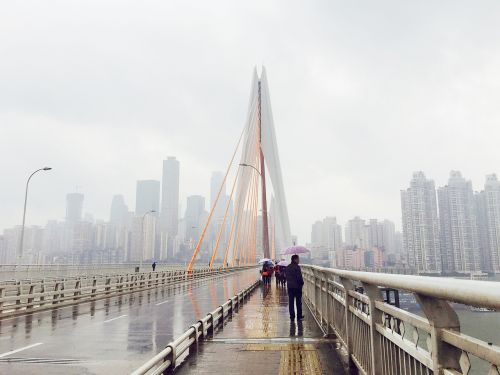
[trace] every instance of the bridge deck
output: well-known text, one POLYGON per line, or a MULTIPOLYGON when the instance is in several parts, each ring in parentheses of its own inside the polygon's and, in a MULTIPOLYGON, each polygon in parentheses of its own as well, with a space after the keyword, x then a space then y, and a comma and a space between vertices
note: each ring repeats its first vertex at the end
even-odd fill
POLYGON ((346 374, 339 357, 334 350, 335 340, 331 338, 324 338, 322 332, 304 303, 304 311, 305 319, 301 322, 290 322, 288 314, 288 299, 286 288, 277 288, 274 284, 270 286, 262 286, 251 295, 250 299, 225 327, 215 335, 213 339, 201 346, 197 354, 190 356, 175 373, 183 375, 205 375, 227 373, 232 375, 243 374, 306 374, 310 375, 329 374, 346 374))
POLYGON ((188 283, 182 283, 127 295, 39 312, 28 315, 0 320, 0 374, 18 375, 37 374, 62 374, 66 375, 97 374, 125 374, 130 373, 164 348, 171 341, 184 332, 186 328, 255 280, 258 274, 253 269, 232 274, 204 279, 188 283))

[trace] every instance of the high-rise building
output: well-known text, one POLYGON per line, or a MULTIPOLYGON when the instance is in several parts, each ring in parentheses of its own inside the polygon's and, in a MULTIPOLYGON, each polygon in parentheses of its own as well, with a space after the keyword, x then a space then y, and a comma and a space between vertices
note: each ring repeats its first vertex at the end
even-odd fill
POLYGON ((440 217, 440 230, 442 266, 443 273, 467 273, 480 271, 480 258, 476 216, 472 186, 472 182, 464 179, 459 171, 451 171, 447 185, 438 189, 438 197, 440 217))
POLYGON ((420 171, 414 173, 408 189, 401 191, 402 224, 403 228, 404 257, 403 261, 410 267, 421 273, 441 273, 441 257, 439 235, 439 224, 436 199, 436 193, 434 181, 426 179, 425 174, 420 171))
POLYGON ((201 232, 201 226, 204 224, 201 222, 205 212, 205 197, 198 195, 195 195, 187 197, 187 203, 185 217, 185 223, 186 227, 185 240, 188 241, 197 241, 201 232))
POLYGON ((484 190, 474 196, 475 200, 476 214, 481 263, 481 270, 500 273, 500 183, 495 174, 486 175, 486 180, 484 190))
POLYGON ((147 212, 153 210, 157 213, 159 210, 160 182, 155 180, 154 180, 141 180, 137 181, 136 194, 136 207, 135 214, 140 216, 145 214, 147 212))
POLYGON ((161 206, 162 230, 168 233, 169 237, 173 238, 178 235, 179 215, 179 161, 174 157, 170 156, 165 160, 163 162, 162 185, 162 199, 161 206))
POLYGON ((489 238, 488 227, 487 200, 485 190, 480 192, 474 192, 474 201, 476 218, 478 237, 479 250, 480 254, 481 270, 486 271, 492 271, 493 267, 491 263, 489 238))
POLYGON ((342 247, 342 228, 337 222, 336 217, 326 217, 321 221, 317 221, 312 225, 311 238, 311 252, 312 250, 311 258, 317 263, 332 266, 335 258, 335 252, 342 247), (328 261, 328 263, 324 262, 328 261))
POLYGON ((345 241, 346 245, 358 247, 363 248, 369 248, 370 246, 369 239, 367 235, 367 231, 365 227, 365 220, 357 216, 349 221, 348 222, 345 229, 345 241))
POLYGON ((110 212, 110 217, 109 222, 117 226, 123 225, 127 218, 128 214, 128 208, 126 204, 122 195, 114 195, 112 200, 110 212))
POLYGON ((3 264, 7 264, 8 262, 7 241, 4 235, 0 235, 0 262, 3 264))
POLYGON ((84 195, 80 193, 69 193, 66 197, 66 221, 74 223, 82 220, 82 211, 83 205, 84 195))
POLYGON ((319 220, 312 225, 311 236, 311 242, 312 246, 321 245, 322 240, 323 228, 323 222, 319 220))
POLYGON ((384 220, 381 224, 383 229, 383 242, 380 246, 384 248, 387 253, 388 254, 392 254, 396 252, 395 237, 396 232, 395 229, 395 225, 392 221, 388 220, 384 220))
POLYGON ((131 242, 130 251, 127 260, 136 262, 148 260, 153 260, 155 256, 156 234, 156 229, 157 217, 153 215, 146 215, 142 217, 138 216, 133 218, 131 226, 131 242))
POLYGON ((334 252, 342 246, 342 230, 341 226, 337 222, 336 217, 327 217, 323 219, 323 226, 322 241, 326 246, 329 252, 334 252))

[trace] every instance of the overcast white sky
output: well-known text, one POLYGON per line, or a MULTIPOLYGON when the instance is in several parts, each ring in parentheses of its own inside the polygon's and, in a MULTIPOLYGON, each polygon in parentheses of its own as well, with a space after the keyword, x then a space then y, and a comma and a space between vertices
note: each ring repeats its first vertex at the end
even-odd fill
POLYGON ((500 3, 496 1, 246 1, 66 1, 3 1, 0 10, 0 229, 21 223, 25 179, 32 170, 49 164, 54 170, 32 179, 27 224, 44 224, 47 219, 63 219, 65 212, 65 194, 78 187, 85 195, 84 210, 107 220, 112 194, 123 193, 130 208, 134 208, 136 179, 161 179, 161 161, 168 155, 175 155, 181 161, 181 195, 184 208, 186 195, 197 194, 208 196, 210 171, 224 169, 244 122, 253 66, 264 64, 267 69, 292 228, 301 243, 310 238, 310 224, 326 215, 335 215, 343 223, 356 214, 369 218, 390 218, 400 227, 400 190, 407 186, 413 170, 422 170, 440 186, 446 182, 450 169, 457 169, 473 181, 475 190, 482 187, 486 173, 500 172, 500 3))

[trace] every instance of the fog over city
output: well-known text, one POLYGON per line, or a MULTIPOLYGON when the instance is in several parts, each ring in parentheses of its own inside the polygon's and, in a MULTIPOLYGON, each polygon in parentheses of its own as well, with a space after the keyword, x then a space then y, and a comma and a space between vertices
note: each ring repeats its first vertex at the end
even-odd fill
POLYGON ((136 180, 161 180, 163 159, 173 154, 180 163, 180 214, 184 215, 187 195, 210 196, 210 173, 225 169, 246 117, 253 68, 266 65, 292 232, 302 244, 311 239, 311 223, 326 216, 336 216, 342 225, 354 216, 388 219, 401 228, 401 190, 407 188, 414 171, 421 171, 439 187, 446 184, 451 170, 457 170, 473 182, 473 190, 482 190, 486 174, 500 173, 500 153, 498 147, 500 115, 500 29, 498 25, 500 2, 485 0, 480 8, 468 1, 364 1, 362 6, 343 1, 270 1, 234 2, 152 1, 147 2, 103 1, 4 2, 0 7, 0 230, 21 224, 25 181, 33 170, 48 165, 54 170, 36 176, 31 183, 26 225, 44 225, 48 219, 65 219, 66 194, 77 191, 85 195, 83 210, 98 219, 108 220, 112 196, 121 193, 130 210, 134 210, 136 180))

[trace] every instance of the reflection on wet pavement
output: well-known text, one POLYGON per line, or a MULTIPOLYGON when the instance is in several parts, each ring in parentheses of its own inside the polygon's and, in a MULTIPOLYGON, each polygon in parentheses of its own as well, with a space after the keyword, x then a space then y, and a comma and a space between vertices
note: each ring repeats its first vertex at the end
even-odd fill
POLYGON ((333 347, 337 341, 333 338, 324 338, 323 333, 317 325, 309 310, 304 306, 305 320, 297 322, 290 322, 288 315, 288 298, 286 288, 277 287, 273 284, 262 286, 252 294, 249 301, 243 306, 227 325, 210 340, 202 345, 197 353, 190 357, 186 361, 177 371, 180 375, 195 374, 218 374, 222 373, 239 374, 309 374, 313 375, 326 374, 342 374, 346 373, 333 347))
POLYGON ((131 372, 157 353, 203 315, 215 309, 232 295, 254 282, 258 274, 254 269, 220 277, 195 281, 191 284, 180 284, 123 296, 45 311, 24 316, 0 320, 0 374, 124 374, 131 372), (17 350, 15 354, 5 354, 17 350))

